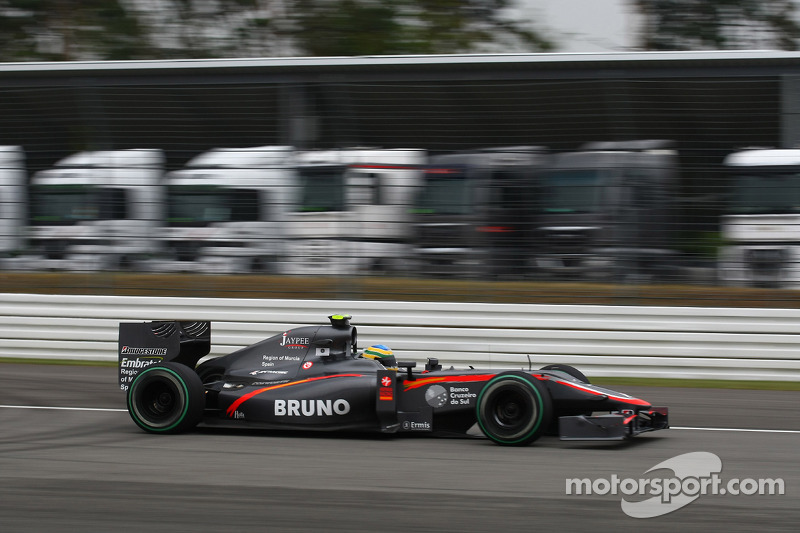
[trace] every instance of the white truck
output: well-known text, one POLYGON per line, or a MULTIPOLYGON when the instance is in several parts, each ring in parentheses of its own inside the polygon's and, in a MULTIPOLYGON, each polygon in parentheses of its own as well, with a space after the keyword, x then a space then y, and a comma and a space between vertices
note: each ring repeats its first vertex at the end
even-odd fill
POLYGON ((26 189, 27 175, 25 167, 25 157, 23 149, 18 146, 0 146, 0 254, 4 259, 15 255, 21 250, 23 229, 27 215, 27 198, 26 189))
POLYGON ((800 288, 800 149, 748 149, 729 154, 723 162, 731 176, 725 213, 721 218, 720 227, 724 243, 720 251, 718 261, 718 272, 721 283, 732 285, 768 287, 800 288))
POLYGON ((6 267, 24 270, 49 270, 90 271, 135 269, 138 263, 155 251, 157 243, 155 236, 162 219, 162 194, 159 182, 163 173, 163 153, 155 149, 130 149, 124 150, 79 152, 62 159, 51 168, 37 172, 31 179, 29 191, 29 217, 25 248, 22 254, 9 260, 6 267))
POLYGON ((298 154, 296 165, 298 185, 292 211, 288 215, 286 229, 290 242, 283 273, 299 275, 350 275, 381 271, 403 272, 409 269, 407 261, 411 252, 412 225, 409 211, 416 191, 420 185, 427 152, 417 149, 354 149, 346 149, 302 152, 298 154))
POLYGON ((148 262, 147 270, 161 272, 236 273, 277 271, 278 262, 284 253, 285 241, 283 225, 291 193, 294 149, 284 146, 262 146, 242 148, 215 148, 192 159, 181 169, 168 173, 165 178, 167 190, 167 211, 166 226, 161 233, 161 255, 148 262))

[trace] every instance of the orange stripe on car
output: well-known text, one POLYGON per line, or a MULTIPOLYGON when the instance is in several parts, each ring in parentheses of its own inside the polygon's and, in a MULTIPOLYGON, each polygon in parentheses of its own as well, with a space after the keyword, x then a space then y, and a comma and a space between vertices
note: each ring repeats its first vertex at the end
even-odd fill
POLYGON ((335 374, 335 375, 316 377, 280 384, 255 390, 242 396, 235 401, 227 408, 226 412, 228 416, 233 416, 234 412, 246 401, 264 392, 277 389, 301 384, 321 380, 342 377, 363 377, 363 374, 335 374))

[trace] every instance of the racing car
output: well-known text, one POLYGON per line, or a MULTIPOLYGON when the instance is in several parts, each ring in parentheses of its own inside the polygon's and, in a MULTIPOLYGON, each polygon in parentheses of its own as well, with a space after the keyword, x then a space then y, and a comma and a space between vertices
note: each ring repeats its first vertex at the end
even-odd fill
POLYGON ((645 432, 669 428, 667 407, 653 407, 649 402, 593 384, 576 368, 560 364, 525 370, 444 369, 436 358, 428 358, 423 368, 417 369, 415 361, 397 361, 385 345, 359 352, 356 326, 351 324, 351 315, 330 315, 329 324, 297 327, 220 357, 203 359, 211 350, 211 321, 159 321, 119 323, 119 385, 127 394, 127 408, 135 424, 147 432, 158 434, 187 432, 199 424, 298 430, 363 431, 393 434, 467 435, 476 424, 484 435, 499 445, 526 446, 547 433, 558 434, 562 440, 622 440, 645 432))

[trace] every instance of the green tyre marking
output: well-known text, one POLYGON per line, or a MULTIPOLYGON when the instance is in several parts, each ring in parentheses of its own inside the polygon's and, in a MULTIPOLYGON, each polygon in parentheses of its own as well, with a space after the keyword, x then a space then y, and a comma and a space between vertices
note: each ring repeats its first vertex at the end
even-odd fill
POLYGON ((479 427, 490 439, 503 444, 514 444, 519 443, 529 438, 536 432, 541 424, 544 413, 544 401, 537 387, 526 379, 520 376, 512 374, 493 377, 481 391, 476 402, 476 410, 479 427), (534 392, 539 402, 537 406, 537 418, 536 422, 531 430, 521 437, 513 440, 508 440, 491 436, 484 426, 480 411, 481 403, 484 393, 495 381, 508 379, 512 378, 525 384, 528 388, 534 392))
POLYGON ((189 407, 189 392, 188 387, 182 378, 174 370, 164 367, 147 368, 139 374, 131 385, 131 393, 136 385, 136 384, 142 376, 151 371, 162 370, 167 372, 175 377, 183 391, 186 401, 184 402, 183 411, 175 422, 169 426, 162 428, 156 428, 144 423, 136 413, 132 400, 132 394, 128 394, 128 409, 134 420, 139 426, 148 431, 155 432, 167 432, 177 427, 185 418, 188 413, 189 407))

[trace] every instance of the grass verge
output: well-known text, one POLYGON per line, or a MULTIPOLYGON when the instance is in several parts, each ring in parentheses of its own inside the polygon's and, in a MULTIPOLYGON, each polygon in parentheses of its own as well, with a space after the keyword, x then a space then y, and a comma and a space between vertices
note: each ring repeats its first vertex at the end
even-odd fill
POLYGON ((13 364, 47 365, 76 366, 112 367, 117 367, 117 361, 99 361, 85 360, 30 358, 4 357, 0 357, 0 363, 13 364))
POLYGON ((657 387, 690 388, 717 389, 762 390, 793 391, 800 391, 800 382, 789 381, 739 380, 684 379, 676 378, 642 378, 620 377, 607 377, 591 379, 592 383, 602 386, 634 386, 657 387))
POLYGON ((800 290, 690 285, 650 285, 552 281, 497 281, 415 278, 398 278, 386 276, 364 277, 314 277, 241 274, 233 275, 163 274, 110 272, 88 273, 45 272, 40 273, 0 272, 0 293, 19 293, 175 297, 384 300, 549 304, 661 306, 741 307, 754 308, 800 308, 800 290))

